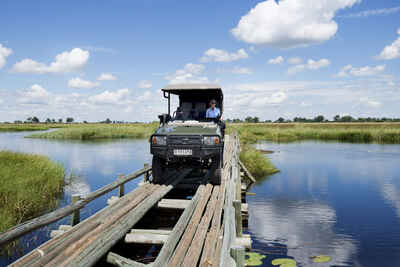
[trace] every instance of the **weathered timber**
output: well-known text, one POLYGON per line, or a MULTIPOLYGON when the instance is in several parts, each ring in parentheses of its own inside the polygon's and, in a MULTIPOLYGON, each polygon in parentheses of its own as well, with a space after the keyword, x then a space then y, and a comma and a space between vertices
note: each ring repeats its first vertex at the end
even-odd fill
POLYGON ((184 209, 188 206, 191 201, 192 200, 180 199, 161 199, 157 204, 157 208, 172 209, 184 209))
POLYGON ((87 233, 95 228, 101 223, 101 219, 109 216, 121 207, 127 203, 133 201, 135 198, 140 197, 143 192, 148 189, 149 185, 145 185, 137 188, 124 197, 117 203, 106 207, 92 216, 83 221, 62 235, 52 239, 42 245, 38 248, 43 253, 39 253, 37 249, 33 251, 22 258, 15 262, 14 262, 12 266, 27 266, 39 261, 43 256, 48 258, 51 254, 56 255, 63 251, 66 246, 77 241, 77 240, 81 239, 82 235, 87 233))
POLYGON ((168 230, 152 229, 131 229, 130 233, 133 234, 151 234, 166 235, 170 235, 172 232, 172 230, 168 230))
POLYGON ((168 235, 149 233, 141 233, 143 234, 137 233, 128 233, 130 234, 126 234, 125 239, 124 238, 125 243, 129 243, 146 244, 150 244, 159 245, 163 244, 167 241, 168 237, 168 235))
POLYGON ((236 267, 244 267, 245 265, 245 248, 241 246, 233 246, 230 251, 230 253, 232 257, 235 261, 236 263, 236 267))
POLYGON ((168 264, 169 267, 180 266, 182 262, 192 240, 197 228, 203 213, 205 207, 211 194, 212 188, 211 184, 207 184, 205 191, 205 193, 200 201, 197 206, 193 214, 189 224, 185 231, 168 264))
POLYGON ((241 200, 235 200, 234 199, 233 204, 235 211, 236 230, 236 235, 237 237, 241 237, 242 235, 242 223, 241 206, 241 200))
POLYGON ((190 203, 185 209, 174 228, 167 241, 162 248, 157 258, 153 264, 153 267, 161 267, 167 263, 171 257, 177 244, 185 230, 188 224, 190 219, 196 208, 200 198, 202 200, 205 193, 205 186, 201 185, 196 192, 190 203))
MULTIPOLYGON (((53 260, 46 265, 50 266, 66 266, 69 261, 85 256, 84 251, 94 243, 103 235, 109 232, 111 227, 115 225, 120 221, 118 220, 144 200, 151 194, 157 190, 161 186, 156 185, 152 187, 147 191, 143 193, 140 197, 129 203, 117 211, 109 217, 105 218, 105 221, 101 223, 98 227, 91 231, 86 233, 81 239, 72 245, 68 247, 61 253, 55 257, 53 260)), ((107 243, 102 245, 108 245, 107 243)), ((78 266, 77 264, 72 266, 78 266)), ((102 254, 104 255, 107 251, 102 254)), ((118 238, 119 240, 122 236, 118 238)))
POLYGON ((80 227, 78 231, 76 231, 74 235, 67 235, 65 240, 61 240, 61 244, 55 249, 53 249, 32 265, 35 266, 42 266, 46 264, 48 266, 61 266, 61 264, 67 255, 71 254, 74 249, 78 249, 81 245, 87 242, 105 227, 105 225, 109 225, 114 220, 122 215, 128 209, 140 203, 143 199, 147 197, 154 188, 147 187, 138 194, 132 197, 134 200, 127 202, 127 204, 123 206, 117 205, 118 209, 111 209, 114 211, 112 213, 108 213, 109 216, 104 217, 102 216, 97 219, 99 220, 92 221, 85 227, 80 227))
POLYGON ((111 252, 110 251, 107 255, 106 261, 111 264, 115 266, 124 267, 143 267, 147 266, 147 265, 131 260, 121 256, 115 253, 111 252))
MULTIPOLYGON (((73 226, 77 225, 80 221, 80 210, 78 209, 74 211, 71 216, 71 226, 73 226)), ((81 195, 77 194, 73 195, 72 196, 71 202, 72 204, 73 205, 82 199, 81 195)))
POLYGON ((213 260, 211 260, 211 263, 213 267, 218 267, 220 266, 221 258, 221 252, 223 240, 224 230, 225 229, 224 222, 221 226, 219 233, 219 234, 217 237, 216 249, 215 252, 213 260))
POLYGON ((0 246, 12 241, 23 235, 43 226, 47 225, 71 214, 76 210, 78 210, 82 208, 88 203, 100 196, 105 194, 113 190, 120 185, 140 176, 149 171, 152 167, 147 167, 149 168, 144 168, 131 174, 124 177, 124 178, 114 182, 89 194, 82 200, 79 201, 74 204, 69 205, 34 219, 30 220, 11 228, 8 230, 0 234, 0 246))
POLYGON ((200 262, 200 266, 211 266, 213 261, 217 242, 217 237, 219 236, 219 232, 221 223, 221 219, 223 208, 225 197, 226 179, 227 181, 229 173, 223 169, 220 191, 218 196, 218 200, 216 205, 215 212, 212 222, 211 229, 207 234, 205 244, 203 250, 202 256, 200 262))
MULTIPOLYGON (((125 189, 124 184, 122 184, 118 186, 118 196, 120 199, 123 195, 124 197, 125 191, 125 189)), ((123 179, 123 175, 119 175, 117 179, 119 180, 123 179)))
POLYGON ((243 163, 239 160, 238 161, 238 162, 241 168, 249 179, 252 181, 250 182, 256 183, 256 180, 248 170, 243 163))
POLYGON ((131 227, 141 219, 148 210, 152 207, 171 190, 177 184, 187 175, 193 170, 189 169, 188 170, 182 171, 178 177, 170 179, 166 185, 161 186, 161 188, 152 194, 120 220, 115 223, 111 229, 107 231, 97 238, 84 250, 79 253, 72 261, 68 261, 67 266, 92 266, 116 243, 128 232, 131 227))
POLYGON ((182 264, 183 267, 187 267, 196 266, 200 256, 207 232, 211 221, 213 217, 219 192, 219 186, 214 186, 212 195, 208 203, 204 214, 197 228, 195 235, 189 248, 182 264))

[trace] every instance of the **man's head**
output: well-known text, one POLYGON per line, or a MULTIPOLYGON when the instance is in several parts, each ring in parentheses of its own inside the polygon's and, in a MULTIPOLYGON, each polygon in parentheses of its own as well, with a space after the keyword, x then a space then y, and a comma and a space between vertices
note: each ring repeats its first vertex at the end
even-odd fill
POLYGON ((215 108, 216 106, 216 100, 212 99, 210 102, 210 106, 211 108, 215 108))

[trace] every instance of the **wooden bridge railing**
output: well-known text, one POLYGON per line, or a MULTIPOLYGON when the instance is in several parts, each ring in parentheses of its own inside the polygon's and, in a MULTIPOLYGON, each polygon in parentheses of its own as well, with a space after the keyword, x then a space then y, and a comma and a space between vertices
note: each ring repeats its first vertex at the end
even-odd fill
MULTIPOLYGON (((123 176, 119 176, 117 180, 112 183, 105 186, 93 192, 89 193, 86 197, 82 198, 67 206, 61 208, 54 211, 33 219, 27 221, 23 223, 13 227, 1 233, 0 234, 0 246, 4 245, 20 237, 25 234, 30 232, 38 228, 48 225, 65 217, 71 214, 75 214, 75 218, 77 217, 76 213, 81 209, 85 207, 88 203, 105 194, 119 187, 119 196, 123 195, 124 189, 123 191, 124 184, 145 174, 145 179, 148 179, 150 173, 153 168, 147 164, 143 168, 129 175, 123 176)), ((72 219, 77 223, 76 219, 72 219)))

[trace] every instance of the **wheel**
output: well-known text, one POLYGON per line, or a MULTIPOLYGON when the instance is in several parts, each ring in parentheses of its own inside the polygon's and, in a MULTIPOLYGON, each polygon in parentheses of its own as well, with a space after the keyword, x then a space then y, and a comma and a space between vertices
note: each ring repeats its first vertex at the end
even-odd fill
POLYGON ((221 156, 219 156, 214 158, 213 157, 211 167, 214 171, 213 170, 213 175, 211 178, 211 183, 214 185, 219 185, 221 184, 222 168, 222 160, 221 156))
POLYGON ((157 156, 153 156, 152 163, 152 182, 158 184, 164 183, 166 178, 167 171, 166 170, 165 160, 157 156))

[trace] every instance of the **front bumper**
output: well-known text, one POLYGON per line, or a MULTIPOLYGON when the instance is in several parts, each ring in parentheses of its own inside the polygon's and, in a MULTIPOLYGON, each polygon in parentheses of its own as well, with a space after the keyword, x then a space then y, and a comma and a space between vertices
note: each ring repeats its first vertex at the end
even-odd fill
POLYGON ((223 150, 223 145, 207 147, 205 146, 188 146, 184 145, 180 146, 176 145, 172 146, 161 146, 151 145, 151 154, 156 155, 168 161, 178 161, 182 159, 188 159, 201 160, 210 158, 221 154, 223 150), (192 149, 192 155, 188 156, 174 155, 174 149, 192 149))

